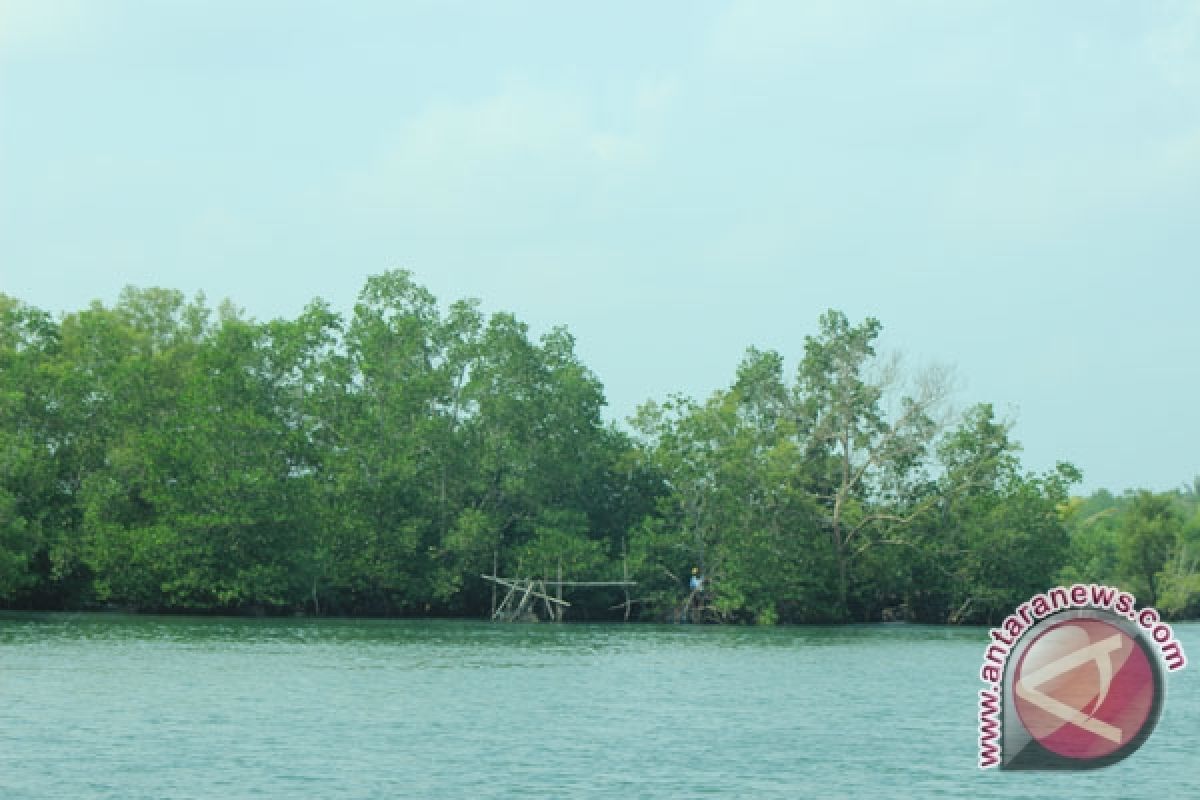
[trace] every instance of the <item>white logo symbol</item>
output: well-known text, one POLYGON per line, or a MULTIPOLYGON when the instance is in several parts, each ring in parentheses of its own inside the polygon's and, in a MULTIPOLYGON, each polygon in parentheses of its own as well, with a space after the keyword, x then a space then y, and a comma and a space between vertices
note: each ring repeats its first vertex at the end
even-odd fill
POLYGON ((1089 662, 1094 662, 1099 670, 1100 686, 1093 708, 1093 714, 1102 706, 1111 685, 1113 674, 1112 652, 1122 649, 1123 639, 1119 634, 1076 650, 1021 676, 1015 687, 1016 694, 1025 701, 1053 715, 1067 724, 1073 725, 1115 743, 1123 741, 1121 729, 1085 714, 1081 711, 1039 691, 1039 687, 1053 679, 1089 662))

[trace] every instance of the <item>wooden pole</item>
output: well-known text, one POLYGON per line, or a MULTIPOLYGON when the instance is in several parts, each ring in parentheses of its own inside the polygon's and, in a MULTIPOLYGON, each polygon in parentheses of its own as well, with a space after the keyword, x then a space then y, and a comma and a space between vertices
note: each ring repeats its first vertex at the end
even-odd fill
POLYGON ((628 622, 631 610, 631 601, 628 586, 628 575, 627 550, 623 550, 623 583, 627 584, 623 588, 625 599, 624 621, 628 622))
MULTIPOLYGON (((533 600, 543 600, 552 620, 562 622, 566 608, 572 606, 571 602, 563 599, 564 587, 606 587, 619 588, 623 591, 624 601, 608 610, 624 609, 624 617, 627 621, 631 615, 631 609, 634 602, 646 602, 645 598, 632 599, 631 587, 638 585, 636 581, 628 580, 628 566, 626 557, 623 561, 623 573, 626 580, 602 581, 581 581, 528 578, 509 579, 494 575, 480 574, 481 578, 493 583, 493 587, 504 587, 507 591, 502 601, 497 606, 493 600, 492 619, 516 620, 528 610, 537 606, 533 600), (553 595, 549 590, 550 584, 557 587, 553 595)), ((692 600, 696 596, 694 591, 680 613, 686 617, 692 600)))
MULTIPOLYGON (((637 585, 637 581, 622 581, 618 580, 608 581, 585 581, 567 580, 559 581, 552 579, 546 579, 541 581, 547 585, 560 585, 570 587, 620 587, 624 585, 634 586, 637 585)), ((481 577, 490 579, 494 576, 482 575, 481 577)))
POLYGON ((513 586, 509 588, 509 589, 503 601, 493 614, 493 621, 499 615, 501 615, 509 605, 512 597, 517 587, 513 586))
POLYGON ((541 585, 541 589, 546 596, 543 602, 548 615, 549 622, 557 622, 559 619, 559 611, 561 607, 552 604, 556 601, 561 603, 561 599, 551 598, 548 589, 543 581, 541 585))
MULTIPOLYGON (((492 582, 491 601, 491 618, 494 619, 496 614, 496 607, 498 584, 492 582)), ((493 555, 493 569, 492 574, 494 575, 498 574, 498 551, 494 548, 493 555)))
MULTIPOLYGON (((561 605, 563 593, 563 585, 562 560, 560 555, 558 560, 557 575, 558 582, 556 588, 556 595, 561 605)), ((553 615, 556 622, 561 622, 562 618, 562 607, 560 604, 553 615)))
POLYGON ((495 576, 481 575, 484 579, 496 582, 503 586, 514 588, 518 593, 522 592, 540 599, 544 599, 548 598, 550 602, 558 603, 565 607, 572 606, 569 601, 562 600, 547 594, 534 590, 535 585, 544 583, 546 582, 533 579, 524 579, 515 582, 511 580, 495 576))
POLYGON ((532 580, 527 581, 527 587, 525 592, 517 606, 512 616, 512 620, 519 621, 526 610, 533 584, 532 580))

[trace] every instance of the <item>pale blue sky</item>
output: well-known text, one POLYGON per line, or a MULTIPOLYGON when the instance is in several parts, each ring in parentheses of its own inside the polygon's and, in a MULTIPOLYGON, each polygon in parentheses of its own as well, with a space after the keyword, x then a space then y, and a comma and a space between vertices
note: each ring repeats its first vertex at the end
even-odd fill
POLYGON ((614 418, 676 390, 700 397, 729 382, 745 346, 779 349, 793 366, 824 308, 881 318, 887 348, 903 350, 910 364, 943 362, 957 369, 959 407, 984 399, 1013 416, 1031 469, 1070 459, 1085 471, 1085 488, 1174 487, 1200 473, 1200 302, 1200 2, 1083 2, 353 2, 0 0, 0 290, 50 311, 76 310, 96 298, 112 303, 123 285, 158 285, 232 299, 258 318, 295 315, 315 295, 347 312, 368 274, 406 267, 444 301, 477 295, 488 310, 512 310, 539 332, 561 322, 577 336, 579 353, 605 383, 614 418))

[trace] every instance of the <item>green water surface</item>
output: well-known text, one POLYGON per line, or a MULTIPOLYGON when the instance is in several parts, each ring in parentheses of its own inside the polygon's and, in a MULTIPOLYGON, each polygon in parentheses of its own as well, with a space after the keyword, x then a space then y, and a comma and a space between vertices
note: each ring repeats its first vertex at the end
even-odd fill
MULTIPOLYGON (((1169 677, 1167 704, 1157 730, 1139 752, 1114 767, 1086 773, 982 773, 976 768, 978 672, 985 640, 983 630, 899 625, 828 628, 749 628, 618 625, 507 625, 459 621, 263 620, 105 615, 8 615, 0 616, 0 798, 447 798, 926 797, 1200 798, 1200 764, 1193 738, 1200 730, 1200 682, 1195 665, 1169 677)), ((1200 625, 1176 626, 1189 655, 1200 659, 1200 625)))

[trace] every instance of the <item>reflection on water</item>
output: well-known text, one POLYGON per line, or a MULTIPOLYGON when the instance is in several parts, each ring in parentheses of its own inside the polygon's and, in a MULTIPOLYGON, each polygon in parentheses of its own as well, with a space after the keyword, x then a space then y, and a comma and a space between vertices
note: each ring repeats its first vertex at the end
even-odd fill
MULTIPOLYGON (((1148 744, 1130 760, 1096 774, 982 775, 975 768, 977 676, 985 639, 981 629, 894 625, 787 628, 613 625, 498 625, 469 621, 245 619, 78 614, 0 615, 0 793, 1 797, 511 797, 515 795, 623 797, 753 796, 758 797, 1021 797, 1200 796, 1190 745, 1200 714, 1196 668, 1171 676, 1164 719, 1148 744)), ((1200 653, 1200 626, 1183 625, 1178 634, 1191 653, 1200 653)))

